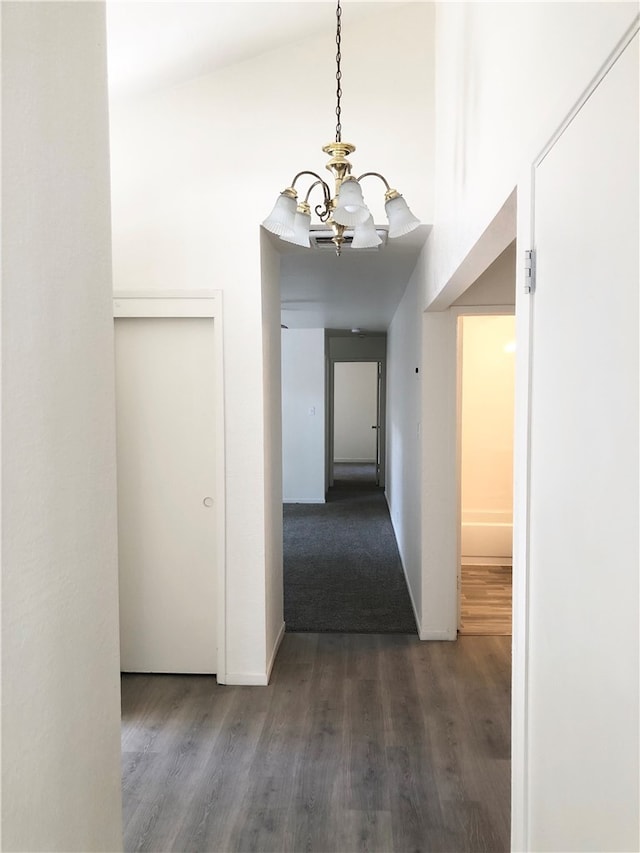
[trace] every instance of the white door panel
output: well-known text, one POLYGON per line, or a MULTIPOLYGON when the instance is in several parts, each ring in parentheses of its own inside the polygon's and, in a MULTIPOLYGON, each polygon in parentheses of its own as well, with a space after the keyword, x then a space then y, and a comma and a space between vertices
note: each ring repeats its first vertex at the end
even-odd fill
POLYGON ((537 168, 535 180, 535 236, 537 284, 533 302, 532 348, 529 583, 530 767, 529 850, 638 850, 638 180, 638 39, 637 35, 537 168))
POLYGON ((216 442, 214 320, 199 318, 135 318, 115 321, 116 347, 121 653, 122 671, 209 673, 216 672, 216 526, 215 522, 216 442))

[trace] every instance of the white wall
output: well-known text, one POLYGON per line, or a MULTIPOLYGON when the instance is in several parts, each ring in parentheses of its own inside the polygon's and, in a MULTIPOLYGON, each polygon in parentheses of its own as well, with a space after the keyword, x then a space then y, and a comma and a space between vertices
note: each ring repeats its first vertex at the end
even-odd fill
POLYGON ((266 603, 265 621, 267 662, 267 678, 270 673, 284 631, 283 610, 283 530, 282 507, 283 494, 282 479, 282 422, 281 367, 280 294, 280 258, 264 230, 261 234, 262 296, 264 375, 264 385, 265 457, 265 580, 264 591, 266 603))
MULTIPOLYGON (((259 223, 269 212, 277 195, 301 168, 323 170, 326 160, 321 148, 334 134, 334 37, 315 37, 262 55, 147 98, 111 105, 114 285, 119 290, 217 287, 225 292, 225 364, 228 669, 235 673, 265 672, 269 652, 265 647, 263 577, 265 560, 265 443, 259 223)), ((343 54, 343 135, 359 147, 353 159, 357 170, 375 169, 387 174, 400 189, 411 186, 411 207, 423 221, 430 221, 433 194, 432 151, 432 52, 433 8, 431 4, 381 5, 372 18, 348 29, 348 12, 344 11, 343 54), (378 74, 383 56, 385 68, 402 63, 405 83, 398 89, 394 75, 378 74), (379 131, 389 123, 402 128, 403 150, 399 159, 397 136, 379 131)))
POLYGON ((422 263, 423 253, 390 325, 387 335, 387 465, 385 492, 419 631, 422 637, 423 608, 422 603, 421 524, 421 445, 422 365, 421 358, 422 336, 422 315, 420 309, 420 286, 424 270, 422 263))
POLYGON ((456 391, 457 367, 456 318, 450 311, 422 314, 422 459, 421 484, 422 506, 422 639, 455 640, 457 636, 458 505, 456 424, 457 420, 456 391))
MULTIPOLYGON (((436 207, 434 225, 425 248, 423 306, 443 310, 459 297, 497 259, 516 237, 516 202, 519 216, 527 212, 527 198, 516 199, 515 186, 529 171, 533 160, 614 47, 637 11, 634 3, 479 3, 457 4, 437 4, 436 25, 436 207), (526 32, 528 56, 545 56, 545 63, 521 62, 522 40, 526 32)), ((449 499, 449 476, 455 480, 455 456, 450 441, 451 430, 455 430, 455 414, 450 401, 455 391, 455 328, 440 313, 424 320, 432 329, 425 333, 423 387, 425 414, 423 421, 423 598, 428 604, 435 633, 449 630, 456 617, 452 610, 452 576, 457 570, 453 532, 458 526, 456 502, 449 499)))
POLYGON ((456 306, 500 306, 515 305, 516 249, 515 239, 473 283, 451 305, 456 306))
POLYGON ((116 525, 115 418, 110 253, 108 147, 104 10, 102 3, 2 3, 2 156, 3 160, 2 301, 2 819, 3 849, 14 851, 111 851, 121 849, 120 714, 116 525))
MULTIPOLYGON (((485 269, 515 236, 514 189, 517 185, 518 251, 517 329, 519 342, 529 321, 529 302, 523 293, 522 251, 531 247, 531 231, 521 223, 531 214, 527 187, 532 163, 617 44, 637 13, 637 4, 601 3, 488 3, 442 4, 437 11, 436 101, 437 201, 434 228, 429 239, 424 305, 445 308, 469 283, 461 284, 462 273, 472 258, 484 257, 485 269)), ((564 791, 584 788, 586 779, 578 776, 582 758, 576 753, 576 762, 558 752, 559 742, 543 733, 536 745, 536 755, 562 761, 564 790, 557 790, 551 762, 532 778, 525 758, 532 715, 546 714, 554 700, 563 722, 581 696, 555 697, 551 684, 531 683, 526 661, 528 619, 544 626, 545 616, 557 603, 549 599, 529 600, 524 564, 517 564, 516 555, 527 549, 527 526, 515 505, 514 571, 513 782, 513 849, 568 849, 582 837, 583 818, 593 814, 592 809, 566 810, 564 791), (545 820, 539 804, 554 801, 559 822, 538 835, 545 820)), ((442 496, 423 492, 425 526, 438 512, 443 516, 440 538, 432 544, 425 535, 424 577, 455 524, 455 509, 442 515, 442 496)), ((601 705, 585 698, 579 713, 588 715, 593 737, 600 743, 610 722, 599 716, 601 705)), ((425 428, 423 452, 449 457, 448 435, 436 423, 433 436, 425 428)), ((516 455, 526 453, 527 427, 531 413, 525 402, 521 408, 515 437, 516 455)), ((616 763, 609 765, 606 782, 602 775, 588 778, 593 792, 618 785, 616 763)), ((579 582, 574 588, 570 606, 575 613, 588 613, 589 604, 582 600, 579 582)), ((443 570, 433 580, 433 589, 447 582, 452 569, 448 550, 441 563, 443 570)), ((516 469, 515 490, 526 501, 529 471, 516 469)), ((600 839, 609 821, 611 839, 618 836, 612 815, 597 828, 600 839)), ((526 384, 529 353, 526 346, 518 355, 526 384)), ((448 415, 446 388, 432 402, 442 405, 445 419, 448 415)), ((583 245, 599 240, 599 232, 584 230, 583 245)), ((449 607, 449 587, 440 594, 439 611, 449 607)), ((588 664, 578 685, 578 695, 589 683, 588 664)), ((559 636, 545 633, 538 640, 554 644, 559 636)), ((553 681, 555 670, 551 666, 543 675, 553 681)), ((444 341, 440 352, 446 357, 450 349, 444 341)), ((582 754, 591 746, 583 739, 582 754)), ((626 654, 622 643, 617 653, 626 654)))
POLYGON ((378 364, 370 362, 337 362, 334 366, 334 462, 371 462, 376 460, 376 433, 371 427, 377 423, 377 384, 378 364))
POLYGON ((436 175, 434 228, 429 239, 430 264, 425 283, 425 305, 431 304, 465 259, 511 193, 526 166, 531 163, 610 52, 637 12, 636 3, 600 2, 449 3, 436 4, 436 175))
POLYGON ((282 329, 282 445, 283 501, 293 503, 323 503, 325 499, 325 334, 323 329, 282 329))

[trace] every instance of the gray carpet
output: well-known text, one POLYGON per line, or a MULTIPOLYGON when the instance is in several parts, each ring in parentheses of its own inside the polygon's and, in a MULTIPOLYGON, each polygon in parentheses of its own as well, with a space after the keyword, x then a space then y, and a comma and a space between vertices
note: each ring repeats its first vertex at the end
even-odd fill
POLYGON ((339 485, 347 485, 356 482, 368 483, 375 486, 376 478, 376 465, 374 462, 368 463, 344 463, 334 462, 334 480, 339 485))
POLYGON ((416 625, 383 490, 371 483, 354 478, 335 481, 325 505, 284 504, 284 606, 287 632, 411 633, 416 634, 416 625))

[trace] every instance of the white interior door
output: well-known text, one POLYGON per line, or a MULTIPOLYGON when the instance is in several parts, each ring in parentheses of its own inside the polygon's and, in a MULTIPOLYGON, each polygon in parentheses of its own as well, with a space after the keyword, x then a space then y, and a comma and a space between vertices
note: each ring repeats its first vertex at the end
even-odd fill
POLYGON ((636 36, 535 170, 535 233, 537 284, 533 298, 529 534, 529 850, 638 850, 638 113, 638 40, 636 36))
POLYGON ((334 370, 334 462, 371 463, 377 459, 377 427, 378 363, 371 361, 356 361, 352 362, 335 362, 334 370))
POLYGON ((121 664, 123 671, 198 673, 216 673, 217 651, 216 620, 216 437, 214 320, 210 318, 135 318, 120 318, 115 320, 117 409, 121 664))

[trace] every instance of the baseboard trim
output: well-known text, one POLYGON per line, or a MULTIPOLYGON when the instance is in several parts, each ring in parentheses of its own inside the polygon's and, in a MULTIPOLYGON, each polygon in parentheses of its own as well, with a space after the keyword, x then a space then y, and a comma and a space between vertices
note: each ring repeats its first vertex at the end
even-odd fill
POLYGON ((512 557, 490 557, 484 556, 480 557, 466 556, 461 556, 461 565, 466 566, 512 566, 512 557))
POLYGON ((406 570, 402 554, 400 550, 399 540, 393 516, 386 491, 385 492, 385 499, 389 510, 389 514, 398 546, 398 550, 403 571, 418 631, 418 636, 421 641, 453 641, 457 640, 457 626, 450 629, 430 629, 422 626, 417 610, 413 594, 406 570))
POLYGON ((271 674, 279 648, 285 633, 285 623, 283 622, 280 628, 273 647, 266 670, 267 672, 227 673, 226 677, 225 684, 232 686, 266 686, 268 685, 271 674))
POLYGON ((422 635, 421 621, 419 617, 410 582, 407 573, 402 553, 400 552, 399 539, 390 505, 389 504, 388 496, 385 489, 384 495, 387 505, 392 526, 398 547, 398 551, 407 589, 408 591, 415 620, 419 638, 423 640, 422 635))
POLYGON ((457 640, 457 628, 449 629, 433 629, 425 628, 420 634, 420 639, 426 641, 453 641, 457 640))
MULTIPOLYGON (((402 556, 400 553, 400 560, 412 607, 419 637, 422 639, 422 634, 421 621, 418 614, 413 594, 402 556)), ((395 526, 394 528, 394 534, 395 532, 395 526)), ((397 534, 396 536, 396 542, 397 540, 397 534)))
POLYGON ((377 460, 373 459, 366 459, 358 458, 354 459, 336 458, 333 462, 340 464, 375 464, 377 460))
POLYGON ((285 633, 285 622, 283 621, 275 641, 267 667, 267 684, 269 682, 277 654, 285 633))
POLYGON ((231 686, 267 686, 268 682, 267 673, 227 673, 225 684, 231 686))

